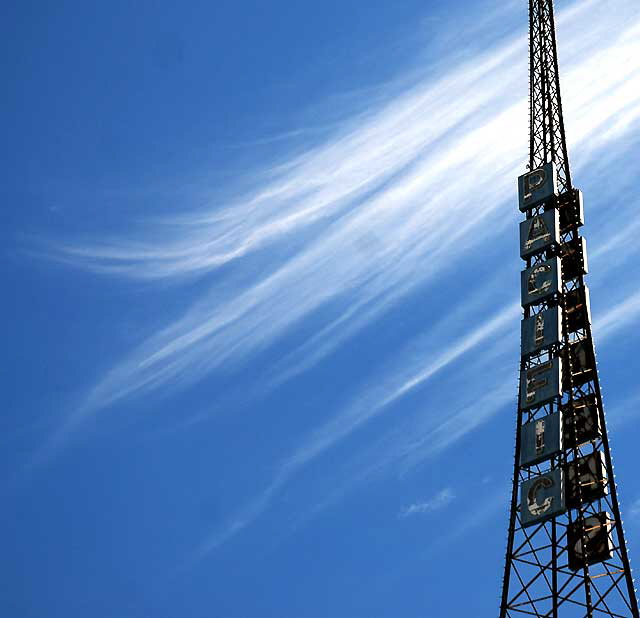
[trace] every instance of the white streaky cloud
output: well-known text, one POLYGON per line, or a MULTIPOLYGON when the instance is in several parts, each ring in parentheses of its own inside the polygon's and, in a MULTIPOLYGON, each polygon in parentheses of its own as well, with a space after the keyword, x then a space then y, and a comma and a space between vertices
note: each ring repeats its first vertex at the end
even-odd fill
POLYGON ((423 383, 438 371, 470 350, 481 343, 504 332, 508 324, 516 322, 521 313, 519 304, 515 303, 504 308, 474 331, 447 350, 433 363, 410 376, 402 384, 383 400, 383 405, 387 405, 403 396, 423 383))
POLYGON ((421 515, 433 512, 445 508, 455 499, 455 495, 450 488, 444 488, 438 492, 435 496, 423 501, 414 503, 403 508, 400 513, 400 517, 403 518, 409 517, 415 515, 421 515))
MULTIPOLYGON (((606 263, 609 267, 612 263, 618 263, 623 260, 627 259, 640 249, 637 239, 640 234, 640 218, 636 219, 631 219, 625 216, 621 222, 619 218, 615 220, 616 225, 616 231, 607 237, 606 241, 597 246, 595 250, 589 252, 589 257, 590 261, 604 263, 606 258, 606 263)), ((629 207, 635 210, 640 209, 640 200, 629 199, 629 207)))
MULTIPOLYGON (((492 341, 492 346, 483 346, 483 357, 474 365, 467 366, 467 374, 481 376, 485 374, 482 364, 492 368, 492 389, 485 395, 486 386, 482 380, 470 381, 467 387, 471 393, 477 389, 475 403, 463 408, 437 427, 432 427, 432 421, 427 417, 420 416, 411 421, 412 425, 396 428, 395 435, 389 434, 387 448, 378 447, 378 451, 386 451, 390 459, 385 465, 393 459, 403 459, 404 470, 411 469, 437 452, 446 448, 485 422, 506 405, 513 404, 514 410, 517 404, 517 356, 510 357, 517 349, 517 340, 511 337, 511 333, 504 333, 501 338, 494 339, 498 332, 504 331, 505 324, 498 320, 500 328, 488 332, 488 340, 492 341), (502 371, 496 371, 495 367, 503 367, 502 371), (513 372, 509 369, 511 361, 513 372), (408 440, 405 436, 413 436, 408 440)), ((601 321, 596 322, 594 336, 598 342, 605 342, 640 312, 640 293, 634 293, 610 309, 601 321)), ((370 459, 376 467, 384 458, 371 455, 370 459)), ((501 311, 505 316, 509 315, 508 307, 501 311)), ((459 381, 464 382, 462 374, 459 381)))
MULTIPOLYGON (((307 228, 306 243, 296 253, 245 285, 220 294, 220 286, 204 292, 182 316, 128 355, 98 383, 88 399, 86 410, 96 409, 126 396, 160 386, 181 386, 221 366, 243 361, 327 303, 340 298, 346 307, 342 315, 318 329, 330 333, 314 356, 316 361, 414 288, 432 279, 471 249, 487 243, 517 216, 495 217, 513 195, 513 178, 521 171, 527 148, 521 120, 526 117, 522 70, 527 41, 518 39, 433 83, 421 84, 401 93, 377 111, 285 166, 284 176, 246 199, 233 199, 229 207, 213 209, 208 217, 199 212, 190 222, 186 214, 175 227, 162 223, 169 235, 158 247, 139 249, 145 238, 111 249, 68 249, 82 264, 115 270, 134 277, 174 276, 214 270, 232 256, 247 255, 249 248, 279 242, 285 247, 293 231, 299 235, 307 228), (488 219, 500 224, 485 225, 488 219)), ((639 24, 618 24, 622 35, 603 44, 602 32, 589 16, 579 12, 570 34, 593 46, 565 68, 565 100, 570 116, 576 116, 572 144, 605 144, 607 131, 592 132, 640 100, 640 43, 631 36, 639 24), (591 90, 582 86, 585 71, 604 86, 591 90)), ((256 270, 250 259, 246 268, 256 270)))
MULTIPOLYGON (((508 306, 492 319, 475 330, 466 331, 460 339, 443 347, 441 355, 431 362, 425 362, 434 343, 433 337, 425 336, 416 344, 405 349, 399 358, 412 357, 413 367, 408 368, 400 362, 391 371, 391 377, 374 376, 357 397, 340 412, 311 434, 304 443, 282 462, 276 474, 267 487, 224 526, 215 530, 197 551, 197 555, 203 556, 223 544, 250 524, 268 508, 280 489, 309 464, 374 417, 380 414, 416 388, 481 344, 486 344, 480 363, 491 362, 492 356, 491 348, 497 348, 497 354, 504 354, 506 339, 494 337, 513 317, 513 306, 508 306)), ((451 413, 443 420, 440 414, 423 414, 408 428, 405 423, 363 454, 354 466, 358 473, 349 472, 329 496, 312 506, 310 512, 315 512, 333 502, 355 483, 364 479, 393 464, 406 466, 445 450, 500 410, 508 400, 514 398, 514 388, 509 380, 496 374, 497 387, 487 392, 485 387, 476 384, 477 393, 472 390, 473 381, 466 377, 462 379, 469 384, 469 388, 458 392, 450 399, 451 413), (410 441, 405 440, 407 435, 413 436, 410 441)), ((476 363, 469 363, 464 374, 471 376, 486 371, 486 367, 477 368, 476 363)), ((442 329, 447 331, 447 320, 442 329)))
MULTIPOLYGON (((166 220, 154 229, 154 244, 139 238, 86 246, 64 245, 59 257, 76 258, 78 263, 99 271, 120 273, 137 278, 173 277, 200 271, 209 271, 293 232, 299 233, 319 220, 350 212, 358 202, 393 179, 425 154, 472 113, 491 103, 495 93, 481 86, 484 79, 501 67, 505 69, 525 50, 525 41, 518 41, 476 63, 464 67, 434 84, 420 84, 406 91, 379 109, 358 118, 355 126, 348 125, 330 141, 274 169, 276 179, 253 195, 230 199, 230 206, 213 205, 211 214, 183 215, 172 223, 166 220), (465 105, 446 105, 450 97, 465 105), (156 240, 159 232, 161 243, 156 240)), ((410 188, 410 183, 394 183, 396 194, 410 188)), ((511 80, 516 78, 512 71, 506 74, 511 80)))
POLYGON ((636 21, 626 28, 612 45, 595 47, 582 61, 562 72, 563 90, 572 94, 567 100, 566 113, 570 146, 575 145, 574 152, 580 156, 588 148, 588 154, 610 141, 618 137, 640 118, 639 99, 637 87, 640 76, 640 63, 637 58, 639 43, 640 26, 636 15, 636 21), (610 68, 609 72, 601 71, 604 66, 610 68))
MULTIPOLYGON (((473 362, 465 361, 465 368, 457 372, 458 381, 465 386, 461 394, 457 392, 449 393, 446 419, 437 414, 420 412, 400 423, 379 440, 358 454, 351 463, 348 471, 341 473, 340 483, 326 496, 309 509, 314 513, 334 503, 354 485, 391 469, 399 470, 404 474, 456 444, 506 407, 513 405, 514 413, 517 405, 517 340, 507 327, 510 321, 517 321, 518 307, 510 305, 505 307, 483 325, 443 351, 442 358, 449 358, 450 363, 473 351, 482 344, 482 355, 473 362), (485 381, 476 377, 491 375, 491 383, 488 390, 485 381)), ((400 364, 386 373, 388 377, 379 390, 369 396, 363 395, 359 402, 362 410, 369 410, 370 418, 376 415, 375 400, 382 401, 385 407, 401 399, 434 375, 433 368, 439 365, 440 358, 423 368, 416 364, 408 373, 400 364)), ((631 320, 631 315, 640 310, 638 294, 633 294, 612 308, 596 325, 596 339, 604 343, 631 320)), ((630 400, 624 410, 614 410, 611 415, 615 422, 626 422, 638 408, 636 396, 630 400)), ((343 430, 353 430, 351 423, 354 408, 360 409, 353 404, 334 421, 334 428, 344 422, 343 430)), ((425 336, 416 348, 426 358, 434 342, 425 336)), ((472 315, 477 315, 479 302, 464 302, 472 315)), ((406 359, 416 356, 405 349, 397 357, 406 359)), ((336 442, 346 436, 337 431, 333 436, 336 442)), ((451 325, 445 321, 443 331, 451 325)), ((454 314, 450 321, 454 321, 459 317, 454 314)), ((303 445, 299 451, 307 450, 303 445)))
MULTIPOLYGON (((517 306, 508 306, 479 327, 468 331, 458 339, 446 344, 440 340, 440 346, 432 336, 426 335, 415 344, 406 348, 397 355, 395 366, 385 367, 382 375, 374 375, 367 386, 361 389, 357 397, 332 419, 315 431, 305 445, 297 450, 296 455, 289 460, 288 468, 297 467, 308 462, 339 441, 347 437, 362 425, 383 412, 399 400, 471 351, 482 343, 486 343, 503 331, 509 322, 517 320, 517 306), (442 349, 440 354, 432 358, 432 349, 442 349)), ((446 338, 447 326, 453 319, 445 322, 441 336, 446 338)))
POLYGON ((503 331, 508 322, 516 315, 512 307, 508 307, 487 323, 466 333, 459 339, 448 345, 443 345, 441 354, 425 362, 433 345, 433 339, 424 336, 421 342, 399 354, 396 367, 386 371, 384 375, 374 375, 353 401, 326 423, 312 433, 310 437, 285 464, 285 468, 291 473, 318 456, 341 440, 345 439, 359 427, 384 411, 412 390, 418 387, 482 343, 488 341, 496 334, 503 331), (413 363, 407 366, 407 357, 410 353, 413 358, 413 363))
POLYGON ((594 337, 597 343, 604 340, 625 327, 629 325, 632 321, 636 321, 640 315, 640 290, 628 296, 620 302, 612 307, 603 315, 594 321, 594 337))
POLYGON ((466 374, 460 377, 460 383, 465 385, 464 393, 450 393, 438 407, 437 411, 430 414, 419 414, 392 431, 381 441, 380 448, 381 456, 376 458, 372 452, 364 455, 359 465, 364 472, 363 479, 389 467, 399 469, 403 475, 419 465, 443 452, 480 427, 507 406, 513 405, 514 409, 517 404, 517 370, 492 371, 496 365, 487 358, 472 366, 466 374), (490 373, 496 385, 488 388, 484 381, 476 378, 490 373), (452 401, 452 406, 443 419, 444 402, 448 405, 452 401))
MULTIPOLYGON (((467 332, 459 339, 444 346, 441 355, 430 362, 425 362, 433 348, 438 346, 432 332, 422 336, 415 345, 406 347, 398 353, 395 365, 385 367, 382 375, 374 375, 358 396, 333 418, 315 432, 283 462, 272 482, 227 525, 213 534, 197 551, 201 557, 215 549, 252 523, 270 507, 272 500, 283 487, 306 466, 369 421, 425 384, 438 373, 464 357, 482 344, 482 354, 457 373, 458 381, 466 387, 447 396, 447 415, 443 418, 439 411, 427 413, 422 411, 400 423, 380 439, 353 458, 331 491, 312 505, 298 519, 305 520, 336 502, 353 486, 391 469, 399 470, 404 474, 429 459, 452 447, 509 405, 517 406, 517 341, 508 327, 510 322, 518 322, 519 309, 518 305, 507 305, 475 329, 467 332), (491 374, 491 384, 489 390, 483 380, 473 378, 491 374)), ((620 325, 616 315, 628 315, 626 308, 632 305, 635 309, 638 295, 634 294, 611 309, 596 326, 598 339, 603 342, 613 335, 620 325)), ((469 313, 476 314, 490 290, 486 290, 474 298, 465 299, 464 306, 469 313)), ((455 312, 437 328, 443 336, 460 317, 455 312)), ((615 412, 612 416, 623 416, 615 412)))
POLYGON ((623 400, 611 408, 607 403, 607 398, 605 397, 604 405, 607 418, 608 429, 613 431, 613 435, 616 435, 618 428, 628 423, 637 421, 640 414, 640 392, 636 390, 630 393, 626 392, 621 393, 623 400))
POLYGON ((287 480, 281 472, 267 488, 260 493, 247 505, 242 510, 237 513, 224 525, 215 530, 197 549, 191 556, 191 561, 196 561, 201 559, 225 543, 249 525, 267 509, 273 497, 281 487, 287 480))
POLYGON ((496 518, 501 510, 504 511, 505 505, 509 505, 509 495, 508 488, 505 487, 506 490, 499 490, 488 495, 485 499, 478 503, 474 502, 472 509, 468 516, 458 522, 451 528, 447 528, 445 533, 436 537, 434 541, 427 549, 427 554, 434 554, 450 547, 453 542, 464 537, 472 531, 487 524, 491 520, 496 518))
MULTIPOLYGON (((512 108, 439 153, 437 162, 432 154, 405 175, 404 182, 382 190, 367 203, 328 227, 320 238, 259 282, 220 304, 215 296, 205 295, 179 320, 147 341, 98 385, 92 396, 92 405, 103 405, 129 394, 183 377, 188 369, 192 379, 223 364, 237 361, 262 348, 304 317, 331 300, 348 293, 355 307, 368 307, 375 298, 375 312, 369 311, 369 318, 380 313, 413 287, 437 275, 443 265, 450 263, 455 250, 466 249, 486 239, 486 230, 477 224, 507 198, 508 189, 502 182, 498 194, 488 178, 477 181, 476 190, 494 195, 483 207, 469 203, 469 186, 448 186, 447 172, 481 178, 486 156, 481 153, 483 145, 496 134, 507 116, 513 125, 521 114, 512 108), (429 204, 424 204, 423 195, 430 195, 429 204)), ((342 336, 353 331, 348 324, 341 324, 342 336)))
POLYGON ((429 407, 421 406, 419 412, 389 432, 368 448, 359 452, 350 460, 343 464, 340 473, 336 475, 331 487, 304 510, 298 517, 298 526, 323 510, 335 504, 356 485, 386 476, 394 472, 402 476, 418 465, 433 459, 446 450, 453 447, 487 421, 511 404, 516 406, 516 391, 515 372, 505 372, 495 375, 497 386, 487 391, 486 386, 472 381, 478 370, 488 373, 490 365, 483 361, 471 372, 467 372, 460 380, 471 387, 463 391, 453 392, 444 401, 429 407))
MULTIPOLYGON (((515 177, 524 171, 526 156, 526 40, 521 36, 436 80, 417 80, 413 86, 389 93, 386 101, 341 127, 329 140, 262 172, 269 179, 251 194, 230 196, 225 202, 143 228, 139 235, 82 246, 63 245, 56 257, 93 270, 135 279, 184 281, 185 277, 202 276, 200 297, 189 301, 183 314, 116 363, 88 393, 85 401, 60 436, 91 414, 122 399, 154 389, 175 389, 223 367, 227 369, 245 362, 330 302, 340 301, 343 310, 318 324, 308 343, 295 350, 271 378, 274 384, 312 365, 419 286, 427 289, 454 268, 469 268, 472 249, 489 246, 507 226, 516 229, 515 177), (225 288, 221 266, 232 262, 247 275, 240 286, 225 288), (276 263, 256 264, 256 251, 267 248, 288 255, 276 263), (213 287, 204 275, 220 278, 213 287)), ((611 141, 635 128, 640 117, 640 17, 629 17, 622 2, 608 4, 576 3, 558 16, 569 51, 561 65, 565 108, 569 118, 569 141, 579 152, 578 171, 611 141)), ((267 509, 276 493, 307 464, 443 372, 483 342, 484 358, 503 355, 517 343, 497 336, 512 321, 517 323, 517 305, 506 305, 486 321, 454 338, 428 331, 412 349, 399 354, 333 417, 308 434, 308 439, 285 458, 267 488, 203 544, 198 553, 208 553, 245 528, 267 509)), ((478 385, 476 367, 460 370, 461 389, 445 417, 429 412, 407 421, 359 459, 362 466, 345 477, 345 487, 392 465, 407 470, 456 443, 515 399, 514 370, 492 375, 493 389, 478 385)), ((458 296, 451 312, 470 310, 458 296)))

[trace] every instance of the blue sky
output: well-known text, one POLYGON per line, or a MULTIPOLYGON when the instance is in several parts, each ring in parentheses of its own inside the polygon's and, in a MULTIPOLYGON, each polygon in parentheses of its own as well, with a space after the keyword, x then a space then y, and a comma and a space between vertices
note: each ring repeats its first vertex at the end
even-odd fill
MULTIPOLYGON (((527 159, 527 19, 525 2, 362 2, 286 3, 267 3, 19 3, 3 8, 4 136, 2 153, 4 198, 3 253, 5 348, 2 429, 2 615, 19 617, 168 618, 479 616, 496 612, 504 554, 515 420, 519 335, 519 269, 515 183, 527 159)), ((635 456, 640 387, 635 376, 640 308, 638 159, 640 155, 640 8, 633 1, 590 2, 557 2, 561 75, 574 182, 585 194, 594 329, 616 470, 632 561, 640 550, 640 487, 635 456)))

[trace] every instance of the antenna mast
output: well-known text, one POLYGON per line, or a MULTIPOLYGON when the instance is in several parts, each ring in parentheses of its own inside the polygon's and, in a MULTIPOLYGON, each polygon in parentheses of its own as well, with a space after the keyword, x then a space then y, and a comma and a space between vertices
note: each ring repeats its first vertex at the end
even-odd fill
POLYGON ((530 35, 530 144, 529 171, 518 179, 519 207, 525 218, 520 224, 520 254, 526 265, 521 274, 522 321, 520 375, 513 482, 500 618, 523 616, 559 618, 589 618, 607 616, 614 618, 640 618, 619 507, 592 336, 589 291, 583 278, 588 273, 586 243, 579 231, 584 222, 582 195, 572 184, 561 103, 553 5, 553 0, 529 0, 530 35))

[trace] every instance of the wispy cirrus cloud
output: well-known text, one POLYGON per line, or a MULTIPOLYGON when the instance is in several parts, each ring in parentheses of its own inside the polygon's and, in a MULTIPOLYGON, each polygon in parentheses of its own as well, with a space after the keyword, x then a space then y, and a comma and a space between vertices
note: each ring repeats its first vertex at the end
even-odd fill
MULTIPOLYGON (((155 224, 151 222, 130 236, 81 245, 71 243, 58 247, 57 258, 95 271, 138 280, 173 280, 201 277, 201 291, 186 300, 184 313, 123 357, 93 387, 70 425, 106 406, 153 389, 174 390, 217 370, 242 365, 301 323, 330 305, 335 309, 318 320, 307 342, 289 351, 270 378, 273 385, 315 364, 414 290, 446 279, 446 274, 462 266, 475 248, 491 246, 508 225, 515 229, 516 213, 505 204, 512 199, 514 178, 523 170, 527 146, 522 127, 526 114, 525 68, 526 40, 520 35, 435 79, 416 78, 412 86, 395 88, 371 110, 344 124, 323 143, 263 171, 264 183, 251 193, 229 196, 224 202, 155 224), (232 263, 245 273, 240 285, 226 286, 222 267, 232 263), (285 258, 263 260, 260 253, 268 250, 285 258)), ((487 317, 455 337, 429 332, 411 349, 402 349, 330 418, 311 431, 305 440, 284 459, 266 488, 204 541, 198 552, 205 554, 234 536, 264 512, 280 489, 312 461, 420 389, 482 344, 485 357, 504 355, 516 345, 498 336, 510 324, 517 323, 517 304, 505 302, 497 312, 494 303, 478 301, 477 314, 487 317)), ((640 18, 599 8, 603 20, 593 20, 596 3, 587 1, 559 14, 568 48, 562 70, 571 146, 580 146, 578 169, 588 163, 607 143, 629 133, 640 121, 640 18)), ((338 492, 390 464, 407 470, 459 441, 515 398, 514 370, 491 376, 497 385, 487 392, 474 377, 483 373, 476 365, 458 373, 462 388, 444 418, 428 413, 408 419, 356 457, 338 492)), ((469 311, 468 298, 460 294, 451 299, 451 313, 469 311)))
POLYGON ((607 312, 597 318, 594 325, 594 330, 598 340, 603 339, 624 328, 637 319, 640 314, 640 292, 635 292, 623 299, 618 303, 610 307, 607 312))
MULTIPOLYGON (((520 311, 517 304, 510 304, 497 311, 493 317, 466 331, 456 340, 443 342, 459 317, 455 312, 432 331, 398 352, 395 363, 382 367, 379 374, 374 374, 353 400, 345 405, 334 417, 313 432, 282 464, 272 482, 226 524, 214 532, 199 549, 200 555, 204 555, 226 542, 251 524, 269 508, 280 490, 308 465, 370 421, 429 384, 442 371, 446 371, 460 361, 464 366, 455 370, 456 381, 465 385, 463 389, 453 391, 444 386, 447 415, 442 415, 442 405, 419 404, 416 413, 401 420, 380 438, 345 462, 336 482, 330 491, 299 515, 302 520, 333 504, 355 485, 395 469, 403 474, 457 444, 509 405, 517 405, 517 327, 520 311), (432 349, 440 349, 440 355, 430 359, 432 349), (488 387, 482 376, 491 375, 491 383, 488 387)), ((611 307, 596 324, 598 343, 605 343, 636 314, 636 294, 611 307)), ((465 310, 473 315, 492 310, 483 291, 474 297, 465 299, 465 310)), ((630 409, 636 410, 636 398, 631 401, 630 409)), ((496 510, 498 504, 491 504, 491 513, 496 510)))
POLYGON ((409 356, 412 360, 409 366, 398 362, 394 368, 384 368, 381 375, 373 375, 356 396, 325 423, 315 430, 283 461, 269 484, 221 526, 217 527, 198 549, 196 554, 203 556, 219 547, 252 523, 267 510, 283 487, 309 465, 374 418, 393 409, 394 405, 419 388, 427 386, 439 373, 446 370, 482 345, 483 353, 470 362, 455 376, 466 388, 441 394, 447 399, 447 413, 443 415, 437 389, 435 401, 422 403, 415 414, 396 424, 393 429, 343 463, 341 472, 328 493, 307 507, 299 517, 304 519, 335 502, 356 484, 393 469, 405 471, 451 447, 492 417, 515 397, 516 370, 505 362, 508 351, 515 347, 513 338, 496 337, 509 319, 517 324, 513 306, 508 306, 486 325, 466 330, 459 339, 442 346, 441 356, 425 361, 434 342, 428 335, 398 356, 400 360, 409 356), (486 374, 497 356, 502 356, 502 371, 493 371, 496 385, 489 388, 473 377, 486 374))
MULTIPOLYGON (((270 171, 272 179, 249 195, 228 197, 227 203, 145 228, 136 236, 80 246, 68 243, 59 248, 58 257, 88 268, 134 278, 177 278, 215 273, 220 266, 236 260, 247 272, 246 283, 231 289, 202 282, 202 292, 180 316, 123 358, 89 392, 84 408, 88 413, 129 396, 159 388, 178 388, 222 366, 229 367, 247 360, 309 316, 334 302, 342 308, 321 324, 304 351, 307 365, 317 361, 416 287, 433 280, 474 247, 489 244, 511 219, 495 215, 512 194, 512 180, 522 169, 527 147, 521 128, 527 109, 521 76, 527 41, 521 36, 434 81, 421 82, 388 96, 386 101, 341 128, 330 139, 270 171), (258 270, 252 256, 260 249, 292 244, 298 247, 290 257, 258 270)), ((562 15, 569 60, 563 67, 565 102, 571 122, 569 140, 582 148, 581 166, 596 149, 636 124, 640 116, 640 47, 637 20, 625 23, 618 15, 620 36, 610 40, 612 14, 605 17, 606 40, 585 3, 562 15), (592 86, 583 88, 586 74, 592 86)), ((282 367, 283 376, 300 366, 282 367)))
POLYGON ((634 521, 636 522, 640 521, 640 499, 638 499, 632 503, 628 510, 629 514, 634 521))
POLYGON ((416 515, 421 515, 442 509, 446 507, 454 501, 455 495, 451 488, 445 488, 441 490, 434 496, 423 501, 414 503, 407 506, 402 509, 399 516, 404 518, 416 515))

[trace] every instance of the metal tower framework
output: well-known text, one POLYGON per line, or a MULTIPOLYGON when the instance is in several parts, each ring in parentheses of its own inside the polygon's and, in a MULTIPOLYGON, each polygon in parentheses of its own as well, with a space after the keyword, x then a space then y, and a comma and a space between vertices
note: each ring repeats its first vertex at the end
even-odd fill
POLYGON ((530 36, 530 144, 529 171, 519 178, 520 209, 526 217, 520 225, 520 252, 527 265, 522 274, 522 297, 523 311, 520 380, 512 493, 500 618, 526 616, 561 618, 608 616, 618 618, 639 618, 637 599, 624 537, 592 337, 588 290, 584 280, 587 270, 586 243, 578 232, 583 223, 582 195, 572 185, 562 112, 553 6, 553 0, 529 0, 530 36))

